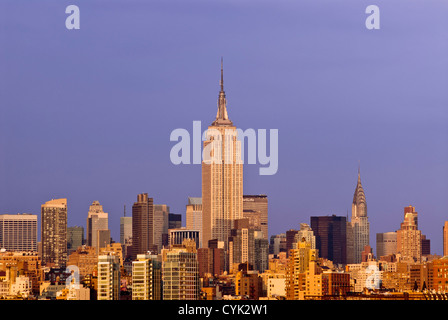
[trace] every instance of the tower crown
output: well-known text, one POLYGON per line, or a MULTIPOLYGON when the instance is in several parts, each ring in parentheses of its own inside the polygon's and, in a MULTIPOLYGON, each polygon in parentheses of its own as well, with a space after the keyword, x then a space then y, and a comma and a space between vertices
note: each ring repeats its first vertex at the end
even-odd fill
POLYGON ((354 194, 353 201, 353 205, 356 206, 356 217, 367 217, 367 206, 366 202, 365 193, 362 186, 361 181, 360 173, 360 169, 358 167, 358 179, 354 194))
POLYGON ((213 120, 212 126, 232 126, 233 124, 231 120, 229 119, 226 106, 227 103, 224 89, 223 68, 223 60, 221 57, 221 71, 220 90, 218 100, 218 108, 216 118, 214 122, 213 120))

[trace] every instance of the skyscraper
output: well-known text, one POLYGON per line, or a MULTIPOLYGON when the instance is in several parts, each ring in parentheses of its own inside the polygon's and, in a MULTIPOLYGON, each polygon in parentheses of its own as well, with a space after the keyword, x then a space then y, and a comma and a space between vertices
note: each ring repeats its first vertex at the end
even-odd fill
POLYGON ((376 236, 376 243, 377 259, 379 259, 383 256, 387 256, 389 255, 396 254, 397 252, 397 233, 395 232, 387 232, 385 233, 377 233, 376 236))
POLYGON ((162 250, 163 254, 162 270, 163 290, 163 300, 198 300, 200 291, 199 272, 197 253, 195 246, 189 245, 185 246, 162 250))
POLYGON ((204 158, 202 162, 202 193, 203 215, 203 227, 202 242, 208 245, 208 241, 214 239, 224 242, 226 248, 228 239, 230 232, 234 225, 234 221, 241 218, 243 210, 243 165, 241 155, 241 143, 237 138, 237 130, 228 116, 226 104, 226 96, 224 90, 223 72, 222 61, 221 62, 221 80, 220 84, 221 88, 218 100, 218 109, 216 118, 208 128, 204 145, 204 158))
POLYGON ((0 215, 0 248, 4 248, 8 251, 37 251, 37 215, 27 214, 18 214, 14 215, 10 214, 0 215))
POLYGON ((347 253, 346 252, 346 217, 333 215, 331 216, 311 216, 311 226, 316 238, 316 249, 318 249, 319 255, 320 257, 331 260, 336 264, 346 264, 347 253))
POLYGON ((135 258, 137 254, 145 254, 149 251, 157 252, 157 248, 154 244, 154 236, 153 219, 154 213, 153 198, 149 198, 147 193, 137 195, 137 202, 134 203, 132 209, 132 256, 135 258))
POLYGON ((304 239, 311 244, 311 249, 315 249, 316 247, 316 238, 313 231, 309 225, 305 223, 301 223, 300 225, 300 229, 295 235, 295 240, 293 244, 294 249, 296 244, 300 242, 304 239))
POLYGON ((202 247, 202 198, 198 197, 188 197, 188 203, 186 206, 186 228, 192 230, 196 230, 200 231, 199 238, 199 247, 202 247))
POLYGON ((123 252, 123 257, 125 258, 129 255, 128 248, 131 246, 132 242, 132 217, 127 217, 126 214, 126 207, 124 207, 124 216, 120 217, 120 242, 122 246, 123 252))
POLYGON ((400 228, 397 232, 397 252, 401 255, 403 260, 406 260, 412 263, 414 262, 419 263, 421 262, 422 252, 421 243, 422 235, 420 230, 418 230, 418 215, 414 207, 410 206, 405 208, 404 219, 400 226, 400 228))
POLYGON ((97 295, 97 300, 119 300, 120 296, 120 269, 119 256, 112 254, 98 256, 98 272, 97 295))
POLYGON ((160 300, 162 295, 161 278, 161 262, 157 260, 157 255, 139 254, 136 260, 132 262, 132 300, 160 300))
POLYGON ((97 201, 93 201, 92 205, 89 208, 87 220, 87 245, 92 247, 99 248, 99 244, 98 243, 100 234, 99 233, 100 230, 108 230, 108 213, 103 211, 103 206, 97 201))
MULTIPOLYGON (((361 183, 360 171, 358 167, 358 179, 353 198, 352 207, 352 212, 351 221, 349 225, 350 231, 349 229, 349 234, 352 233, 353 251, 348 251, 347 253, 349 262, 354 263, 360 263, 362 259, 361 254, 365 246, 369 245, 370 233, 370 226, 367 215, 367 207, 365 193, 361 183)), ((351 244, 352 243, 348 243, 351 250, 351 244)))
POLYGON ((63 267, 66 265, 67 257, 67 199, 55 199, 47 202, 41 206, 41 232, 42 254, 42 263, 48 266, 51 265, 55 267, 63 267))
POLYGON ((169 219, 169 215, 170 209, 168 205, 164 204, 154 204, 154 224, 153 222, 154 228, 154 244, 157 245, 159 253, 163 244, 163 235, 168 233, 169 219))
POLYGON ((263 238, 268 239, 268 199, 266 195, 243 195, 243 218, 249 218, 249 220, 252 215, 256 215, 259 220, 260 229, 263 233, 263 238))
POLYGON ((75 251, 84 244, 84 228, 81 226, 75 226, 73 227, 68 227, 67 230, 67 249, 68 255, 75 251))
POLYGON ((445 221, 443 227, 443 256, 448 256, 448 221, 445 221))

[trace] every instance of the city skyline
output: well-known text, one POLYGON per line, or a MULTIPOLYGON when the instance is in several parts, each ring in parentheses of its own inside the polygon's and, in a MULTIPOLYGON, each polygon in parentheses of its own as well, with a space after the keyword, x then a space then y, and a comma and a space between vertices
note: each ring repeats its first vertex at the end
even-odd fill
MULTIPOLYGON (((296 4, 281 2, 274 7, 265 2, 259 7, 234 3, 232 8, 213 3, 197 7, 197 23, 190 19, 191 8, 174 1, 179 5, 175 14, 163 3, 148 5, 139 3, 138 9, 123 8, 112 1, 106 14, 92 17, 103 9, 99 4, 82 4, 83 24, 77 35, 60 28, 63 10, 47 1, 48 7, 30 4, 28 8, 12 4, 0 4, 23 18, 20 22, 26 29, 8 28, 9 33, 0 35, 6 49, 0 61, 5 72, 0 81, 3 88, 0 127, 0 214, 30 213, 39 215, 40 205, 51 199, 67 198, 68 226, 85 225, 89 205, 97 199, 109 214, 109 226, 114 240, 119 242, 119 222, 124 204, 130 209, 138 193, 148 193, 155 203, 168 205, 173 213, 182 214, 184 224, 188 198, 201 196, 201 165, 172 165, 169 160, 169 132, 177 128, 190 128, 194 119, 208 125, 215 115, 220 56, 224 56, 226 63, 226 89, 229 112, 233 121, 243 128, 279 128, 279 170, 275 176, 259 176, 257 165, 244 165, 244 194, 266 194, 269 198, 269 236, 310 222, 310 216, 332 215, 345 216, 351 209, 357 166, 360 160, 364 190, 369 203, 370 245, 375 248, 375 234, 399 230, 403 207, 413 205, 419 213, 419 228, 431 241, 431 253, 442 254, 442 226, 447 217, 447 150, 443 147, 448 139, 446 128, 447 83, 445 58, 448 48, 441 32, 447 24, 435 5, 421 4, 406 8, 405 16, 395 5, 384 3, 381 7, 392 16, 378 33, 372 34, 363 27, 363 4, 327 4, 319 21, 312 21, 306 14, 316 14, 316 6, 308 3, 296 4), (212 22, 223 14, 234 23, 212 22), (283 15, 283 21, 270 15, 270 9, 283 15), (62 14, 47 17, 47 7, 62 14), (147 9, 148 18, 137 13, 139 9, 147 9), (164 32, 155 32, 157 24, 165 26, 164 32), (197 52, 186 39, 203 49, 197 52), (46 17, 37 21, 29 16, 46 17), (145 39, 145 30, 153 30, 145 39), (246 26, 246 19, 255 26, 246 26)), ((0 23, 9 26, 18 24, 5 17, 0 23)))

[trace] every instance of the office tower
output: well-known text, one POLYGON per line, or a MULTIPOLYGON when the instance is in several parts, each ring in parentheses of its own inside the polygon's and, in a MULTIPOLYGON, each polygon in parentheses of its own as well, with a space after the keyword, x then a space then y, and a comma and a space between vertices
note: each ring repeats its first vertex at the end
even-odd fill
POLYGON ((200 277, 205 277, 206 275, 217 276, 221 275, 225 270, 225 252, 223 247, 223 243, 219 244, 217 240, 210 240, 208 246, 203 248, 199 248, 197 252, 198 254, 198 261, 199 271, 200 277))
POLYGON ((347 258, 350 263, 361 263, 361 253, 366 245, 369 245, 370 231, 370 226, 367 215, 367 207, 365 193, 361 183, 360 171, 358 167, 358 179, 353 198, 352 207, 352 214, 348 234, 348 245, 349 249, 347 252, 347 258))
POLYGON ((154 244, 157 246, 159 253, 163 246, 163 234, 168 234, 169 220, 169 215, 170 207, 165 204, 159 204, 161 205, 154 204, 154 244))
POLYGON ((295 235, 293 246, 293 248, 303 239, 311 244, 311 249, 315 249, 316 247, 316 238, 313 231, 309 225, 310 224, 305 223, 301 223, 300 225, 300 229, 295 235))
POLYGON ((421 246, 421 241, 422 237, 421 232, 417 227, 418 223, 418 215, 414 207, 410 206, 405 208, 405 212, 404 221, 402 222, 399 230, 397 230, 397 252, 401 255, 402 259, 406 261, 420 263, 422 255, 421 246))
POLYGON ((196 230, 191 230, 184 228, 180 228, 176 229, 169 229, 169 243, 170 247, 176 246, 180 246, 183 244, 184 240, 189 239, 193 240, 197 249, 199 246, 200 231, 196 230))
POLYGON ((84 228, 81 226, 76 226, 72 227, 68 227, 67 230, 67 254, 69 255, 73 252, 75 251, 84 244, 84 228))
POLYGON ((163 296, 163 300, 198 300, 200 292, 199 271, 197 252, 194 245, 187 244, 182 247, 175 247, 168 250, 163 248, 162 253, 163 259, 162 266, 163 296))
POLYGON ((285 233, 281 233, 283 234, 273 235, 270 238, 270 246, 269 253, 272 254, 277 255, 281 252, 286 252, 286 235, 285 233))
POLYGON ((224 242, 226 249, 230 231, 234 226, 234 221, 241 218, 243 210, 243 164, 241 156, 241 141, 238 140, 236 128, 228 116, 226 104, 226 96, 224 91, 223 70, 221 61, 221 89, 219 93, 218 104, 218 109, 216 118, 208 128, 204 145, 204 158, 202 162, 202 193, 203 215, 203 228, 202 239, 203 243, 208 243, 209 240, 216 239, 224 242))
POLYGON ((46 204, 41 205, 41 228, 42 262, 43 265, 56 267, 57 268, 66 266, 67 256, 67 199, 55 199, 44 203, 46 204))
POLYGON ((430 239, 428 239, 427 240, 426 235, 422 235, 421 238, 421 252, 422 256, 425 256, 430 255, 430 239))
POLYGON ((132 257, 136 257, 137 254, 145 254, 149 251, 157 252, 157 248, 154 244, 153 229, 153 212, 154 214, 153 198, 149 198, 147 193, 137 195, 137 202, 134 203, 132 209, 132 257))
POLYGON ((448 256, 448 221, 445 221, 443 227, 443 256, 448 256))
POLYGON ((106 229, 102 230, 97 230, 97 246, 96 248, 99 253, 100 249, 106 248, 107 246, 111 244, 111 234, 109 229, 106 229))
POLYGON ((263 233, 263 237, 268 241, 268 200, 267 195, 243 195, 243 218, 252 218, 254 222, 250 222, 252 228, 257 230, 260 229, 263 233))
POLYGON ((397 233, 395 232, 387 232, 385 233, 377 233, 376 236, 376 241, 377 259, 379 259, 383 256, 387 256, 389 255, 396 254, 397 252, 397 233))
POLYGON ((168 219, 168 229, 172 229, 181 228, 182 226, 182 215, 180 214, 169 213, 168 219))
POLYGON ((87 226, 87 245, 98 249, 98 236, 99 238, 98 230, 108 230, 108 213, 103 212, 103 206, 97 201, 93 201, 92 205, 89 208, 86 226, 87 226))
POLYGON ((198 197, 188 197, 188 203, 186 206, 186 228, 192 230, 196 230, 200 231, 199 246, 200 247, 202 247, 202 198, 198 197))
POLYGON ((263 232, 260 230, 255 230, 250 228, 250 224, 248 219, 239 219, 235 221, 235 228, 231 230, 231 233, 228 242, 229 264, 229 271, 232 272, 236 271, 241 263, 247 263, 253 270, 257 270, 263 273, 268 267, 268 259, 269 251, 268 240, 264 238, 263 232))
POLYGON ((289 257, 289 253, 292 248, 293 248, 293 244, 295 243, 295 239, 296 235, 298 232, 298 230, 292 229, 286 231, 286 256, 289 257))
POLYGON ((302 238, 297 244, 296 249, 291 249, 287 266, 285 285, 286 285, 286 294, 288 300, 298 300, 301 296, 305 290, 306 286, 306 281, 305 274, 309 267, 310 262, 317 260, 318 256, 318 249, 311 249, 311 243, 302 238))
POLYGON ((157 255, 143 254, 138 254, 136 260, 132 262, 132 300, 161 300, 162 293, 161 278, 161 262, 157 260, 157 255))
POLYGON ((254 248, 254 270, 258 270, 261 273, 269 269, 269 240, 265 239, 263 231, 254 230, 254 243, 255 241, 254 248))
POLYGON ((335 264, 346 264, 346 222, 346 217, 333 215, 331 216, 317 216, 311 217, 311 227, 314 232, 316 239, 316 249, 318 249, 319 257, 331 260, 335 264))
POLYGON ((102 255, 98 256, 98 263, 97 296, 97 300, 119 300, 120 296, 120 271, 119 256, 112 254, 102 255))
POLYGON ((124 216, 120 217, 120 242, 122 246, 123 252, 123 257, 126 258, 129 254, 128 249, 132 244, 132 217, 127 217, 126 214, 126 207, 124 207, 124 216))
POLYGON ((6 214, 0 215, 0 248, 9 251, 37 251, 37 215, 28 214, 18 214, 14 215, 10 214, 6 214))

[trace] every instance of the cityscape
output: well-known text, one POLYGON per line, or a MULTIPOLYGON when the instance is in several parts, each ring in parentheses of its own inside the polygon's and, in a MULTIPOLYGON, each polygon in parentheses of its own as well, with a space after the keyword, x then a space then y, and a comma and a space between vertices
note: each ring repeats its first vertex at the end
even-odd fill
POLYGON ((184 223, 180 214, 170 213, 169 204, 156 204, 148 193, 138 194, 130 216, 126 216, 126 206, 120 219, 120 241, 113 241, 108 224, 108 214, 99 201, 93 201, 87 213, 85 226, 67 226, 67 218, 69 214, 67 199, 51 199, 41 205, 40 227, 38 231, 38 216, 34 214, 0 214, 0 299, 77 300, 337 300, 381 299, 424 300, 448 300, 448 221, 441 221, 440 226, 443 243, 443 255, 431 254, 431 241, 418 228, 418 213, 412 204, 403 209, 403 222, 392 231, 376 234, 376 254, 370 244, 370 226, 367 208, 367 198, 362 185, 360 167, 353 197, 351 216, 311 216, 310 220, 300 223, 300 229, 291 229, 268 238, 268 195, 243 195, 243 163, 241 159, 241 142, 228 112, 224 86, 223 63, 221 59, 221 75, 217 114, 207 131, 204 149, 209 146, 210 157, 204 157, 202 164, 202 197, 188 197, 184 223))
POLYGON ((0 304, 48 301, 88 301, 147 301, 142 307, 160 306, 179 316, 275 315, 306 302, 318 306, 377 301, 448 301, 448 193, 447 69, 448 43, 446 39, 448 5, 433 0, 362 3, 356 0, 277 1, 128 0, 126 4, 119 0, 64 3, 47 0, 25 4, 7 1, 0 3, 0 246, 0 304))

